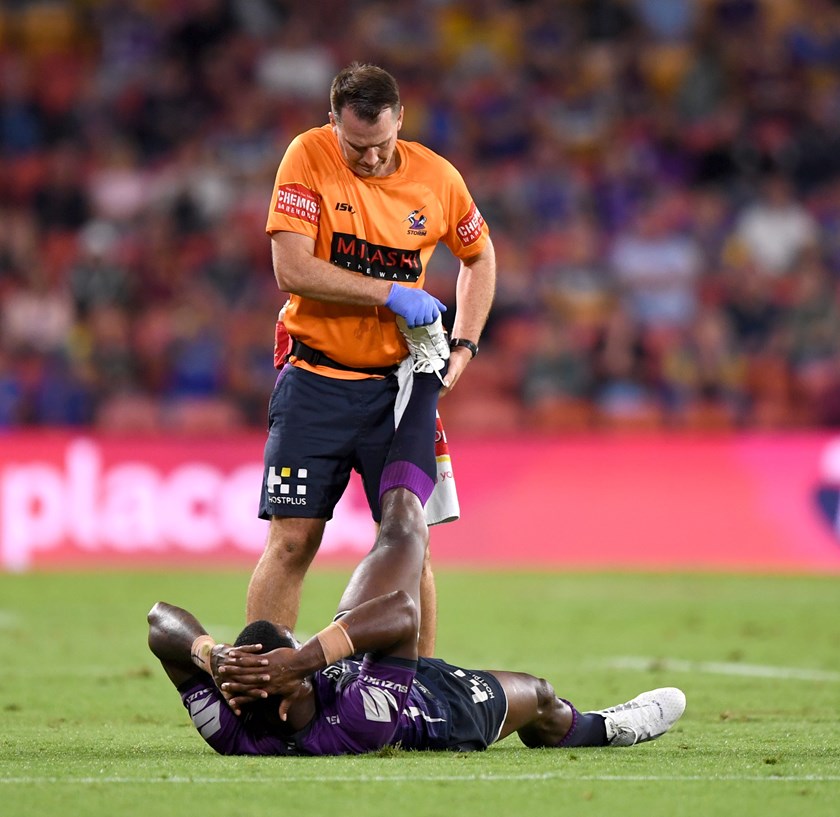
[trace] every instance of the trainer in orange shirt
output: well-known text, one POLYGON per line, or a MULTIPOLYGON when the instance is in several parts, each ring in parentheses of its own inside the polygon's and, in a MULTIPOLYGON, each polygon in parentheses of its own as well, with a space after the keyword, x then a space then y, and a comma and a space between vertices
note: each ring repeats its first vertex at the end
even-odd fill
MULTIPOLYGON (((492 303, 495 284, 495 258, 487 227, 459 172, 446 160, 420 144, 398 139, 404 116, 396 80, 378 66, 354 64, 338 73, 331 86, 329 123, 296 136, 285 153, 277 172, 266 228, 271 237, 273 266, 280 291, 290 294, 278 321, 275 363, 281 371, 271 398, 260 515, 271 520, 267 544, 248 585, 247 620, 267 619, 290 627, 295 626, 304 576, 319 547, 325 527, 354 470, 360 472, 374 520, 380 522, 379 479, 393 434, 397 384, 394 370, 408 353, 395 319, 399 314, 409 327, 433 323, 447 307, 422 289, 429 259, 440 241, 460 260, 446 392, 454 387, 475 352, 492 303)), ((435 634, 435 590, 427 554, 421 590, 421 653, 432 654, 435 634)))

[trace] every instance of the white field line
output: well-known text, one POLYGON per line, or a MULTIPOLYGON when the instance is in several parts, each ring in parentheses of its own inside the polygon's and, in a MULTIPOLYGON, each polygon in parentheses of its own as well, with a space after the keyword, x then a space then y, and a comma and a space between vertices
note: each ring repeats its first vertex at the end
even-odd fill
MULTIPOLYGON (((568 769, 554 772, 510 774, 423 775, 415 772, 404 775, 283 775, 283 783, 311 783, 319 785, 326 783, 414 783, 419 781, 428 782, 477 782, 486 783, 560 780, 566 782, 746 782, 771 783, 840 782, 840 775, 797 775, 793 776, 749 775, 595 775, 569 776, 568 769)), ((267 782, 266 777, 210 777, 192 776, 150 777, 118 777, 21 776, 0 778, 0 784, 28 786, 35 785, 116 785, 181 784, 238 785, 263 784, 267 782)))
MULTIPOLYGON (((653 670, 669 672, 722 675, 786 680, 835 683, 840 682, 840 672, 807 668, 749 664, 734 662, 708 662, 694 661, 672 658, 660 658, 636 656, 618 656, 590 663, 593 668, 604 669, 631 670, 646 672, 653 670)), ((68 664, 62 668, 62 675, 83 676, 118 675, 128 673, 131 668, 102 665, 80 665, 68 664)), ((16 675, 15 666, 6 666, 3 671, 7 675, 16 675)), ((147 665, 157 670, 156 662, 147 665)), ((30 671, 21 667, 20 674, 30 671)))
POLYGON ((614 669, 647 671, 656 670, 697 674, 709 674, 765 678, 777 680, 789 680, 823 682, 840 682, 840 672, 792 667, 761 665, 732 662, 699 662, 670 658, 634 657, 613 657, 599 663, 599 666, 614 669))
MULTIPOLYGON (((646 672, 653 670, 694 674, 707 674, 803 681, 840 683, 840 672, 796 667, 750 664, 735 662, 692 661, 674 658, 667 658, 636 656, 616 656, 591 663, 593 667, 610 669, 631 670, 646 672)), ((62 668, 62 675, 85 676, 109 675, 124 673, 127 669, 104 665, 80 665, 68 664, 62 668)), ((8 675, 15 675, 15 666, 6 666, 3 671, 8 675)), ((0 611, 0 629, 4 628, 3 611, 0 611)))

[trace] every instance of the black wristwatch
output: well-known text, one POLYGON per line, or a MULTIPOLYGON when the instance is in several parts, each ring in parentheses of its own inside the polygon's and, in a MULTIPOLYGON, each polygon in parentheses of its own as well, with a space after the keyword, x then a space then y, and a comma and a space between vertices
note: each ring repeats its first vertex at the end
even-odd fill
POLYGON ((449 343, 450 349, 454 349, 459 346, 467 348, 471 353, 471 357, 474 358, 478 352, 478 347, 476 344, 469 340, 461 338, 452 338, 449 343))

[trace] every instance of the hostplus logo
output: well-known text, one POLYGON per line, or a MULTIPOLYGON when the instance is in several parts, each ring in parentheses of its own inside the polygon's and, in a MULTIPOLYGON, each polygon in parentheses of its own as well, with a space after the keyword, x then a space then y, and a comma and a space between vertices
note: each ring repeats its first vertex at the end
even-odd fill
POLYGON ((273 465, 269 469, 266 481, 269 502, 278 505, 306 505, 307 487, 305 483, 308 476, 308 470, 304 468, 296 469, 295 476, 291 476, 293 469, 289 467, 281 467, 279 473, 273 465))

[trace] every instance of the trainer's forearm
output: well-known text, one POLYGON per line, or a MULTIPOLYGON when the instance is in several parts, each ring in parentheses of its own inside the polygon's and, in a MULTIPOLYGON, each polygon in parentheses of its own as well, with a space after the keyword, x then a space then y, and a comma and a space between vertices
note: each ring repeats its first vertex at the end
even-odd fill
POLYGON ((308 249, 301 237, 286 233, 280 233, 272 235, 272 260, 278 287, 285 292, 320 301, 363 306, 384 306, 391 288, 391 283, 362 275, 357 272, 343 269, 314 256, 308 249))
POLYGON ((456 286, 457 309, 452 332, 453 337, 466 339, 478 344, 482 332, 488 318, 494 297, 496 282, 496 265, 493 245, 489 241, 481 254, 467 264, 462 263, 456 286))

